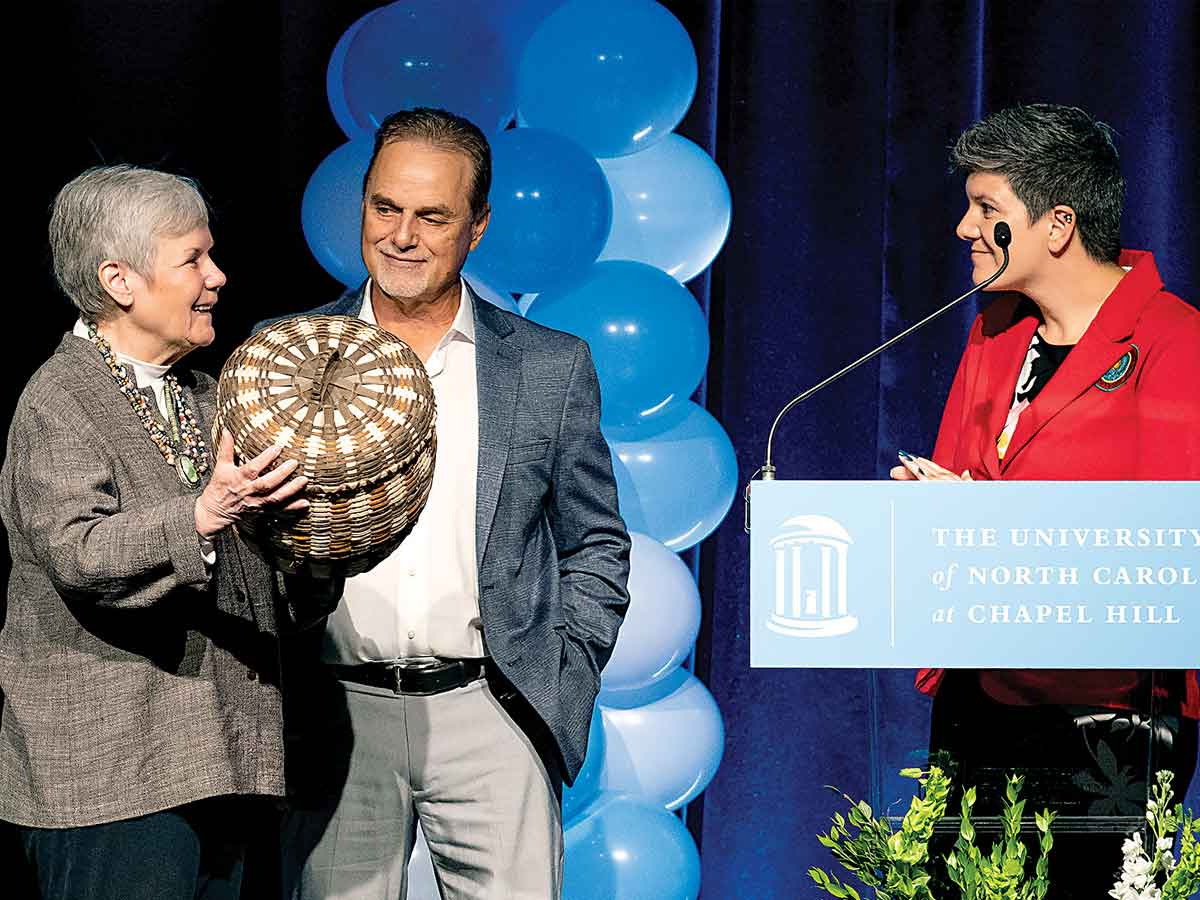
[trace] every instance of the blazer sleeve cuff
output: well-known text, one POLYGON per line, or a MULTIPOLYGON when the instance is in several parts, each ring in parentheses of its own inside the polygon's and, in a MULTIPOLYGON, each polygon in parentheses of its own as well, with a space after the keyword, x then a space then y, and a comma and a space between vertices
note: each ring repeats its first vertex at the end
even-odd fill
POLYGON ((195 525, 195 497, 185 496, 168 501, 165 505, 162 527, 167 548, 178 583, 190 585, 204 585, 209 582, 210 570, 203 557, 195 525))

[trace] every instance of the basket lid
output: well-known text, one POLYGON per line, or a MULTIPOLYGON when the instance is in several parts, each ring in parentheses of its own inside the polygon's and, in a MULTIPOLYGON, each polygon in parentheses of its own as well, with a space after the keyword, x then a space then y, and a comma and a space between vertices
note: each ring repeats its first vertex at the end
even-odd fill
POLYGON ((280 459, 295 459, 301 464, 297 473, 308 477, 307 495, 351 492, 387 479, 406 467, 434 441, 435 405, 432 385, 419 358, 407 344, 385 330, 350 316, 298 316, 267 326, 236 349, 222 369, 218 384, 218 428, 229 431, 242 458, 251 458, 276 443, 283 448, 280 459))

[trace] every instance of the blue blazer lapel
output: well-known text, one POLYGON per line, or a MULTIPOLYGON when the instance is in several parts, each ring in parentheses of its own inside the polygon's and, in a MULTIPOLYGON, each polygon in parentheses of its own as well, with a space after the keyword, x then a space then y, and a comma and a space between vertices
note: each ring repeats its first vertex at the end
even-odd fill
POLYGON ((521 350, 506 340, 513 330, 502 314, 472 291, 476 337, 477 390, 479 416, 478 431, 479 449, 477 470, 476 515, 477 565, 481 568, 496 510, 509 450, 512 444, 512 431, 521 367, 521 350))
POLYGON ((291 313, 258 322, 252 329, 252 333, 257 333, 263 329, 274 324, 299 315, 341 315, 357 317, 362 306, 365 282, 357 287, 348 289, 337 300, 314 309, 301 312, 291 313))
POLYGON ((316 313, 334 315, 359 316, 364 298, 365 282, 354 288, 350 288, 328 307, 312 311, 316 313))

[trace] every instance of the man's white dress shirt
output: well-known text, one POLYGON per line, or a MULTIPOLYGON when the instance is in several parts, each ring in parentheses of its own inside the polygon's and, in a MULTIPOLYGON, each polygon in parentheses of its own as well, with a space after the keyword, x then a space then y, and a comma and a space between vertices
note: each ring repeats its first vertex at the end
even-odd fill
MULTIPOLYGON (((429 656, 465 658, 486 656, 480 621, 475 529, 478 446, 478 415, 474 316, 471 296, 462 282, 460 307, 454 320, 425 363, 435 393, 437 450, 432 485, 427 505, 406 540, 386 559, 369 572, 348 578, 340 607, 328 618, 323 658, 328 663, 349 664, 429 656)), ((368 280, 359 319, 376 325, 368 280)))

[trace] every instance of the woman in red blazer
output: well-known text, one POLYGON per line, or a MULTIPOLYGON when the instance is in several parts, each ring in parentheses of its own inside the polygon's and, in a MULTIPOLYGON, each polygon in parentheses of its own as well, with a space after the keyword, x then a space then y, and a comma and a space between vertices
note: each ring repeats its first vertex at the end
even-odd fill
MULTIPOLYGON (((957 141, 950 159, 966 175, 968 207, 955 232, 970 248, 976 283, 998 269, 1002 255, 992 239, 995 222, 1006 221, 1012 233, 1009 269, 988 289, 1005 292, 975 320, 947 402, 932 459, 910 458, 891 472, 895 479, 986 480, 1200 480, 1200 312, 1165 290, 1151 253, 1120 250, 1118 236, 1125 187, 1108 127, 1075 108, 1037 105, 1003 110, 969 129, 957 141)), ((980 767, 1065 766, 1085 798, 1094 799, 1075 812, 1137 814, 1135 792, 1121 793, 1126 758, 1133 774, 1145 768, 1145 733, 1136 752, 1133 737, 1150 726, 1136 712, 1156 707, 1161 714, 1154 767, 1177 770, 1176 791, 1181 796, 1195 767, 1200 698, 1195 673, 1106 670, 921 670, 917 687, 936 696, 930 747, 949 750, 962 762, 966 779, 980 767)))

